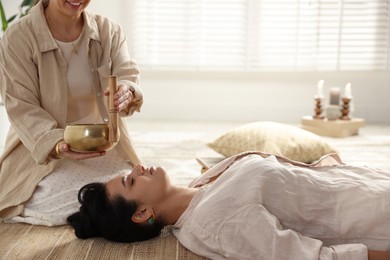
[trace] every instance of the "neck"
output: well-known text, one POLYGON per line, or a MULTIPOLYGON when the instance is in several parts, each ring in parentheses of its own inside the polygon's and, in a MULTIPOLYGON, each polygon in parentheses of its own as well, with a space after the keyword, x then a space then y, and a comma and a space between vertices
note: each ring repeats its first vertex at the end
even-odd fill
POLYGON ((84 23, 82 14, 75 16, 66 16, 59 13, 54 10, 54 7, 48 6, 45 10, 45 17, 49 28, 54 38, 58 40, 66 42, 70 42, 75 40, 79 37, 83 27, 83 23, 84 23))
POLYGON ((159 205, 159 209, 156 210, 156 215, 161 217, 166 224, 167 225, 173 225, 180 217, 187 208, 194 196, 198 190, 197 188, 190 188, 175 186, 170 193, 170 195, 164 202, 159 205))

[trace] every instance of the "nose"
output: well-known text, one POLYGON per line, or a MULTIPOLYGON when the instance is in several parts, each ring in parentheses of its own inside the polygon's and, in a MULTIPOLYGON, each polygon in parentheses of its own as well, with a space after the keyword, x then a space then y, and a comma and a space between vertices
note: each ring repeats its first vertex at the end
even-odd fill
POLYGON ((140 164, 141 165, 137 165, 134 169, 134 172, 137 174, 141 175, 145 172, 145 168, 144 166, 140 164))

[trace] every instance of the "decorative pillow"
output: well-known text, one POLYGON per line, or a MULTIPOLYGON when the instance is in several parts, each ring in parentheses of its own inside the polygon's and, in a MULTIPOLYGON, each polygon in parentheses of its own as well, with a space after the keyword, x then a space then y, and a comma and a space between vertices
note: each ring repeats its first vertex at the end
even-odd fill
POLYGON ((238 127, 225 133, 214 141, 208 144, 213 150, 227 157, 246 151, 257 151, 279 155, 297 161, 309 163, 319 159, 323 155, 336 152, 336 150, 329 145, 321 137, 310 132, 294 126, 273 122, 255 122, 238 127))

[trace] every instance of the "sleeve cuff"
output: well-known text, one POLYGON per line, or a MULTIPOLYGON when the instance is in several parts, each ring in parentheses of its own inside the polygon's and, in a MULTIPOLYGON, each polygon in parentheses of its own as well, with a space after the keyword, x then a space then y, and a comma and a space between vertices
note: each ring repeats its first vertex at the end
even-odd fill
POLYGON ((328 247, 324 247, 321 249, 320 258, 318 259, 323 260, 333 259, 342 260, 367 260, 368 258, 368 250, 366 246, 362 244, 342 244, 340 245, 336 245, 328 247))

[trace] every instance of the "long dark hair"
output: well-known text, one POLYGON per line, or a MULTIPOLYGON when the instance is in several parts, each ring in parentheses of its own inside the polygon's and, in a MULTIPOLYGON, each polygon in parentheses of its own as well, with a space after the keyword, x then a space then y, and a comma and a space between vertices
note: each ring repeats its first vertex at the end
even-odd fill
POLYGON ((93 237, 102 237, 108 240, 119 242, 126 242, 143 241, 158 236, 164 226, 162 222, 156 219, 154 223, 134 223, 131 218, 138 206, 135 201, 128 201, 123 198, 118 196, 112 199, 109 199, 105 188, 105 184, 101 183, 91 183, 84 186, 79 190, 78 199, 81 205, 79 211, 71 215, 67 219, 68 223, 74 228, 75 234, 78 238, 85 239, 93 237))

